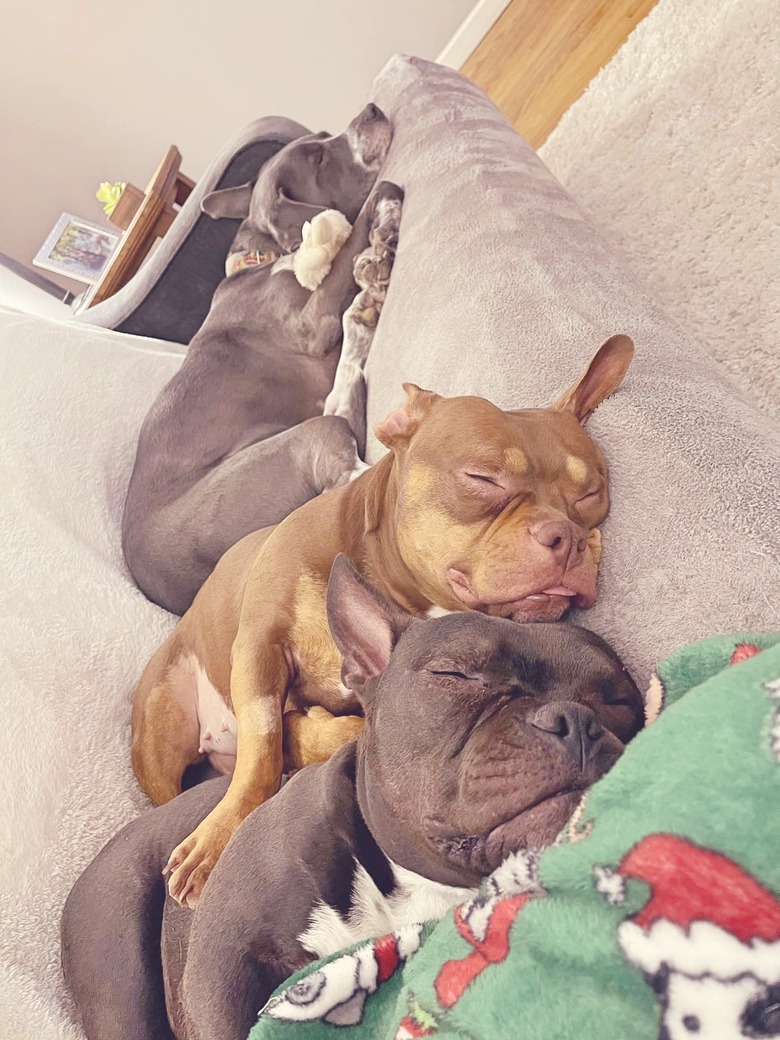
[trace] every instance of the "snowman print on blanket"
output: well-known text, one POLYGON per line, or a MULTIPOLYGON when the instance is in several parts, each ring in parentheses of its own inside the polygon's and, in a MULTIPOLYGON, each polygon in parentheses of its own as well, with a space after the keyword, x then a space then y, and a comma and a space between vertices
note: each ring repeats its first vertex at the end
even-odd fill
POLYGON ((321 1020, 337 1026, 350 1026, 359 1024, 362 1020, 366 1000, 384 982, 419 948, 423 925, 415 924, 376 939, 334 959, 315 971, 303 977, 279 995, 271 998, 260 1012, 260 1016, 291 1022, 310 1022, 321 1020))
POLYGON ((677 835, 656 834, 645 837, 624 856, 617 869, 595 867, 596 888, 613 904, 623 903, 629 877, 648 883, 652 894, 644 906, 617 928, 618 942, 626 959, 642 972, 661 1004, 660 1040, 769 1040, 780 1037, 780 899, 732 859, 677 835))

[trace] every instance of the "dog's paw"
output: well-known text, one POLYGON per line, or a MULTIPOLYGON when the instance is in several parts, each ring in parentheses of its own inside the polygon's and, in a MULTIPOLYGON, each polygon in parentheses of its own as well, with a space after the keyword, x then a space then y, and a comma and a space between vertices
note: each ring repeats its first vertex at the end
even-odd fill
POLYGON ((384 296, 379 297, 373 294, 368 289, 363 289, 355 298, 347 313, 347 318, 351 321, 370 329, 374 329, 377 324, 384 296))
POLYGON ((377 187, 372 198, 373 215, 371 227, 369 234, 369 240, 377 256, 386 256, 388 252, 394 253, 397 247, 404 194, 403 190, 392 182, 382 181, 377 187))
POLYGON ((356 283, 364 290, 352 309, 352 316, 363 325, 374 327, 388 288, 397 247, 403 197, 403 190, 389 181, 383 181, 378 187, 372 199, 372 220, 369 236, 370 246, 355 258, 353 272, 356 283))
MULTIPOLYGON (((365 722, 364 718, 359 716, 350 715, 334 717, 329 727, 334 741, 339 747, 350 740, 356 738, 362 730, 365 722)), ((364 471, 370 467, 364 465, 364 471)))
POLYGON ((359 733, 363 726, 364 718, 355 715, 335 716, 322 706, 311 706, 306 712, 292 711, 285 713, 284 720, 285 735, 284 760, 285 772, 292 772, 314 763, 327 761, 340 747, 359 733))
POLYGON ((163 871, 163 875, 170 874, 168 881, 168 891, 170 896, 183 907, 195 908, 202 894, 204 886, 229 840, 233 830, 219 823, 211 823, 208 817, 172 853, 163 871))
POLYGON ((392 270, 392 253, 381 256, 367 250, 357 256, 354 263, 353 272, 356 283, 363 289, 367 290, 374 300, 384 301, 392 270))
POLYGON ((375 187, 372 199, 375 207, 384 202, 402 204, 404 199, 404 190, 399 186, 393 182, 386 180, 381 180, 375 187))

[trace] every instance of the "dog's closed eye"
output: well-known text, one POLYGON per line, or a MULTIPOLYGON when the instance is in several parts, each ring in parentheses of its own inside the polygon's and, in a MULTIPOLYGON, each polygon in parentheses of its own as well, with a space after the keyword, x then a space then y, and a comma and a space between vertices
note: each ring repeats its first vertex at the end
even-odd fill
POLYGON ((579 505, 593 503, 601 496, 602 490, 601 488, 597 488, 583 495, 578 498, 576 504, 579 505))
POLYGON ((469 674, 461 670, 459 666, 453 662, 443 661, 435 661, 428 663, 425 667, 425 671, 434 676, 472 682, 479 681, 480 677, 476 675, 469 674))
POLYGON ((461 483, 469 493, 495 498, 504 497, 508 494, 508 489, 504 482, 504 478, 497 474, 475 469, 461 471, 458 475, 461 483))
POLYGON ((644 714, 642 705, 638 700, 626 694, 624 690, 616 689, 603 689, 598 691, 595 699, 586 698, 586 703, 590 705, 604 724, 617 736, 624 742, 628 740, 644 726, 644 714))
POLYGON ((634 701, 626 697, 606 697, 603 702, 609 706, 621 706, 634 707, 634 701))

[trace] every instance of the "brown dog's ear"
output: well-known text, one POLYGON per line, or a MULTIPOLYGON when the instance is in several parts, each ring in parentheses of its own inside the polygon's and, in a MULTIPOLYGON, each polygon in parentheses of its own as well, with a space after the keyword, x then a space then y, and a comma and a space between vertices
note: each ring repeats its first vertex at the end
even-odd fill
POLYGON ((601 346, 578 381, 564 393, 560 399, 550 406, 553 410, 571 412, 581 423, 585 423, 596 407, 620 385, 628 369, 634 354, 634 344, 628 335, 619 334, 611 337, 601 346))
POLYGON ((406 447, 409 441, 429 412, 434 403, 442 398, 432 391, 424 390, 412 383, 404 383, 403 388, 407 395, 407 401, 402 407, 389 414, 387 418, 374 428, 375 435, 382 444, 393 450, 406 447))
POLYGON ((284 250, 291 252, 298 248, 302 243, 302 228, 304 223, 311 220, 318 214, 324 211, 327 207, 294 201, 288 197, 283 188, 280 187, 271 211, 268 215, 268 224, 277 241, 284 250))
POLYGON ((251 182, 238 186, 214 191, 206 195, 201 202, 201 210, 213 219, 228 218, 246 218, 249 212, 250 203, 254 184, 251 182))
POLYGON ((370 696, 365 687, 368 680, 380 674, 387 666, 393 649, 403 632, 415 619, 393 604, 361 576, 345 555, 339 553, 332 566, 327 591, 327 617, 333 639, 342 655, 342 681, 358 698, 364 706, 370 696))

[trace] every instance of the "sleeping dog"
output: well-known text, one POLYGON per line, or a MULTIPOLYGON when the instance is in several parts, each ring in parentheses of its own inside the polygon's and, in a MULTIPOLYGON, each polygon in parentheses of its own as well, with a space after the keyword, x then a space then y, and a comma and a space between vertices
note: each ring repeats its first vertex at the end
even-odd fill
POLYGON ((180 370, 163 389, 143 424, 124 511, 122 533, 124 554, 135 581, 151 600, 182 615, 222 554, 249 532, 277 523, 317 493, 344 482, 358 461, 353 434, 344 417, 323 414, 323 403, 334 381, 344 311, 356 293, 353 258, 368 246, 370 231, 376 240, 390 241, 396 234, 402 191, 386 181, 364 207, 393 136, 388 119, 370 103, 339 136, 307 135, 287 145, 264 164, 255 183, 214 192, 203 200, 203 209, 213 217, 243 217, 235 243, 265 260, 226 278, 218 287, 208 317, 192 341, 180 370), (341 211, 354 226, 324 282, 312 293, 297 282, 287 256, 300 246, 303 224, 328 208, 341 211))
POLYGON ((138 685, 133 706, 133 767, 142 786, 158 805, 178 795, 186 768, 208 758, 219 771, 234 773, 226 795, 201 824, 172 851, 170 891, 179 900, 193 906, 229 838, 249 812, 278 791, 285 759, 300 766, 324 759, 357 733, 362 723, 355 694, 340 681, 340 658, 327 627, 324 596, 334 558, 342 551, 397 605, 422 617, 435 612, 474 609, 518 621, 559 619, 572 604, 585 609, 594 603, 600 547, 599 526, 609 510, 607 468, 602 454, 581 426, 598 403, 619 385, 634 353, 630 338, 618 335, 606 340, 578 381, 550 407, 505 411, 477 397, 445 398, 407 383, 407 402, 375 429, 390 450, 383 460, 348 485, 306 503, 278 526, 248 535, 224 555, 178 626, 149 662, 138 685))
POLYGON ((334 557, 343 551, 398 605, 423 617, 432 611, 476 609, 518 620, 557 620, 572 603, 585 608, 594 602, 600 543, 598 527, 609 510, 607 471, 603 456, 581 426, 589 414, 621 382, 634 350, 627 336, 613 336, 601 347, 580 379, 550 408, 504 412, 481 398, 445 398, 409 385, 407 402, 376 429, 379 437, 391 450, 382 461, 347 486, 308 502, 277 527, 250 534, 225 554, 181 622, 147 665, 136 690, 133 711, 133 766, 142 786, 158 805, 180 794, 184 769, 208 757, 220 772, 234 772, 226 797, 171 855, 171 894, 193 905, 234 829, 249 812, 278 790, 285 757, 301 766, 325 758, 358 732, 361 722, 355 696, 340 683, 340 660, 325 619, 325 586, 334 557))
POLYGON ((343 677, 363 705, 367 721, 361 734, 327 762, 301 771, 242 824, 211 877, 195 914, 166 897, 162 870, 170 848, 202 820, 224 794, 226 780, 208 781, 131 823, 112 840, 81 876, 67 900, 62 921, 62 964, 89 1040, 162 1040, 174 1033, 178 1040, 243 1040, 273 989, 294 971, 347 945, 420 921, 440 918, 515 850, 550 846, 580 802, 583 791, 609 769, 644 722, 642 697, 613 651, 593 633, 571 625, 522 625, 470 611, 421 623, 393 606, 342 557, 335 562, 328 590, 328 620, 343 659, 343 677))

